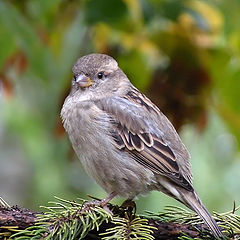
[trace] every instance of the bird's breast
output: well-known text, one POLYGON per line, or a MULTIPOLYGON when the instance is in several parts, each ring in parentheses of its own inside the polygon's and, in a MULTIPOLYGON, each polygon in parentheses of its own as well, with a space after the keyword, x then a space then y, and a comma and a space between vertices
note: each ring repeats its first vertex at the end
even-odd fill
POLYGON ((112 130, 111 119, 106 113, 90 102, 79 102, 74 105, 71 101, 69 102, 66 101, 61 114, 64 122, 64 127, 68 133, 74 149, 87 173, 94 178, 99 185, 109 193, 114 191, 119 195, 127 198, 131 198, 137 195, 148 191, 154 181, 154 174, 148 169, 146 169, 135 161, 127 152, 119 150, 115 146, 114 140, 110 134, 112 130), (144 185, 142 182, 144 179, 144 185))
POLYGON ((64 127, 68 133, 70 139, 77 154, 80 150, 85 155, 93 152, 99 144, 106 144, 106 138, 102 137, 108 135, 107 133, 109 126, 109 120, 107 115, 96 106, 93 102, 89 101, 84 101, 74 102, 67 99, 64 104, 61 114, 63 121, 64 127))

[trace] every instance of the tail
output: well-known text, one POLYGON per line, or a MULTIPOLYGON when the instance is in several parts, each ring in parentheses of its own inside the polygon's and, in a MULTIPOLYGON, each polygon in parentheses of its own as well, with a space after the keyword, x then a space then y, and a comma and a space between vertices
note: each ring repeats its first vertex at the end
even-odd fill
POLYGON ((195 192, 188 192, 185 194, 180 194, 182 195, 183 203, 198 214, 204 221, 205 223, 209 228, 212 232, 216 239, 224 239, 224 237, 219 228, 217 224, 210 214, 201 201, 198 196, 195 192))

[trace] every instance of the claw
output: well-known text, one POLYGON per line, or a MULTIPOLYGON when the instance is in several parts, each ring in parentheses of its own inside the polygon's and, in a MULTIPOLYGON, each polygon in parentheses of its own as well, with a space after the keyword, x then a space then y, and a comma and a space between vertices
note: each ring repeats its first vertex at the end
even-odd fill
POLYGON ((135 216, 136 212, 136 203, 131 199, 126 199, 128 200, 124 201, 120 207, 121 208, 125 211, 126 211, 129 216, 133 216, 131 215, 135 216))
POLYGON ((90 197, 94 199, 94 200, 87 202, 84 203, 82 208, 85 210, 89 210, 90 208, 97 207, 101 207, 105 210, 112 215, 113 215, 113 213, 109 208, 107 205, 111 199, 113 199, 117 194, 114 192, 112 193, 105 198, 101 200, 98 199, 94 197, 90 196, 90 197))

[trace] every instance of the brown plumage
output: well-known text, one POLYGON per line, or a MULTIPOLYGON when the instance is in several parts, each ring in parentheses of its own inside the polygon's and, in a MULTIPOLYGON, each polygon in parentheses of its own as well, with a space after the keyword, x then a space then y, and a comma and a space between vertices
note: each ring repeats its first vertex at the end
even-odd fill
POLYGON ((189 160, 190 156, 186 148, 171 123, 161 111, 145 96, 132 85, 113 58, 102 54, 90 54, 79 59, 73 68, 74 76, 71 92, 65 101, 61 113, 65 128, 68 133, 74 149, 86 170, 106 192, 110 194, 108 198, 103 201, 104 204, 116 195, 122 196, 131 199, 139 194, 154 190, 161 191, 183 203, 201 216, 216 238, 221 238, 222 234, 216 223, 201 202, 192 185, 192 177, 189 160))

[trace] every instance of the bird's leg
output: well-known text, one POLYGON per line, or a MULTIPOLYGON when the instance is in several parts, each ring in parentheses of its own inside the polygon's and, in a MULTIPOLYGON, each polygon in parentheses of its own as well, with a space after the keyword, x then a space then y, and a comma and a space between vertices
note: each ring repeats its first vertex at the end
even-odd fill
POLYGON ((113 192, 111 193, 105 198, 100 201, 100 206, 104 207, 105 206, 107 205, 109 201, 110 201, 115 197, 117 196, 117 193, 113 192))
POLYGON ((118 195, 114 192, 113 192, 110 194, 105 198, 100 201, 100 206, 102 206, 104 210, 105 210, 111 214, 112 216, 113 214, 113 213, 109 208, 107 205, 109 202, 110 201, 115 197, 118 195))
POLYGON ((112 214, 111 210, 107 207, 107 205, 109 202, 110 201, 116 196, 117 196, 117 193, 113 192, 111 193, 105 198, 101 200, 94 200, 84 203, 83 207, 84 209, 92 207, 100 206, 101 207, 111 214, 112 214))

